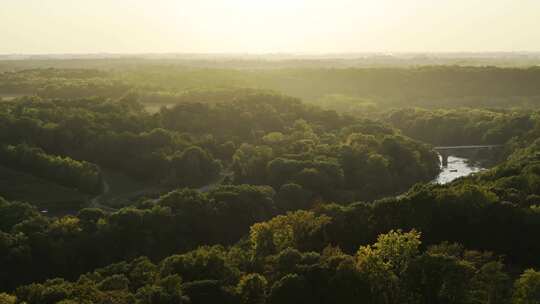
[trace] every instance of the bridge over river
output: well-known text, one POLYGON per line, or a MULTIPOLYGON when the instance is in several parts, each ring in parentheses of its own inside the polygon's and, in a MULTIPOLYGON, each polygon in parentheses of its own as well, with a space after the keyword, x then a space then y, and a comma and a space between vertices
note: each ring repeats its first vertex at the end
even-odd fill
POLYGON ((474 150, 480 150, 487 149, 489 150, 503 147, 503 145, 464 145, 460 146, 438 146, 434 147, 434 150, 440 154, 442 159, 442 165, 447 167, 448 163, 448 158, 452 153, 474 150))

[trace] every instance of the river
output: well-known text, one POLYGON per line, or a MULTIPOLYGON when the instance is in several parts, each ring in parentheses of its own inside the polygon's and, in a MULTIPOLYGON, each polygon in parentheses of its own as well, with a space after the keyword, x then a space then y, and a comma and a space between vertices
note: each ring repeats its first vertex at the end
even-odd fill
POLYGON ((448 156, 448 167, 441 167, 441 171, 438 177, 433 182, 440 184, 445 184, 450 182, 460 177, 466 176, 486 169, 476 164, 472 164, 467 158, 454 156, 448 156))

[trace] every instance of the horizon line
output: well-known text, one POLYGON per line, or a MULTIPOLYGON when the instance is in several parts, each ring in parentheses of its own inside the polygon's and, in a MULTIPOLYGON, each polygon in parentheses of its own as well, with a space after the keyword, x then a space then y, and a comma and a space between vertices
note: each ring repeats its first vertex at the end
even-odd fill
POLYGON ((42 53, 16 53, 0 53, 0 57, 44 57, 67 56, 77 57, 104 56, 118 57, 127 56, 215 56, 231 56, 235 57, 242 56, 254 57, 261 56, 318 57, 338 56, 386 56, 390 57, 394 56, 407 55, 473 55, 477 56, 480 55, 540 55, 540 50, 536 51, 519 50, 517 51, 394 51, 372 51, 350 52, 64 52, 42 53))

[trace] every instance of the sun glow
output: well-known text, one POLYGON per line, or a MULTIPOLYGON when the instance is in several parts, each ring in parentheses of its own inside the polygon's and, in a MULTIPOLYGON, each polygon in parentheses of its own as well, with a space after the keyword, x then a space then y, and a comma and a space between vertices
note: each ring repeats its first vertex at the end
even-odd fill
POLYGON ((30 0, 1 0, 0 19, 0 35, 6 43, 0 44, 0 53, 21 52, 121 52, 251 52, 317 52, 426 51, 540 50, 540 32, 537 22, 540 2, 531 0, 516 1, 510 0, 491 0, 488 6, 484 0, 419 0, 413 1, 385 0, 146 0, 103 0, 83 1, 61 0, 50 1, 30 0))

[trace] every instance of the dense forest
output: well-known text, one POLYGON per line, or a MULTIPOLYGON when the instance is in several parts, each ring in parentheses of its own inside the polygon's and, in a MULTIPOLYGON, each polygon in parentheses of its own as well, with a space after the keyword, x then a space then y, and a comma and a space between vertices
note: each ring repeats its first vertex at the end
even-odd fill
MULTIPOLYGON (((283 68, 243 68, 241 64, 231 68, 219 68, 214 65, 202 66, 183 62, 149 63, 145 60, 122 62, 111 61, 107 69, 85 68, 85 60, 71 63, 72 68, 55 69, 54 60, 47 69, 22 69, 16 64, 7 65, 0 73, 0 95, 34 94, 48 98, 76 98, 96 96, 107 97, 120 97, 128 90, 137 90, 147 96, 145 101, 160 104, 184 101, 184 93, 203 88, 220 90, 225 95, 228 88, 256 88, 276 91, 336 110, 353 110, 359 114, 374 107, 378 109, 387 107, 418 106, 430 108, 467 106, 472 107, 537 107, 540 102, 540 88, 536 85, 540 79, 540 70, 539 66, 505 68, 490 66, 457 66, 423 65, 411 67, 361 67, 339 68, 293 65, 283 68)), ((103 66, 109 61, 102 61, 103 66)))
POLYGON ((0 225, 0 304, 106 303, 131 304, 200 303, 353 303, 540 304, 540 125, 540 69, 450 65, 344 68, 297 65, 274 68, 191 66, 169 61, 149 62, 142 60, 37 61, 26 60, 0 63, 0 225), (465 157, 471 165, 483 168, 443 184, 435 181, 449 166, 442 163, 441 147, 458 147, 451 157, 465 157))

